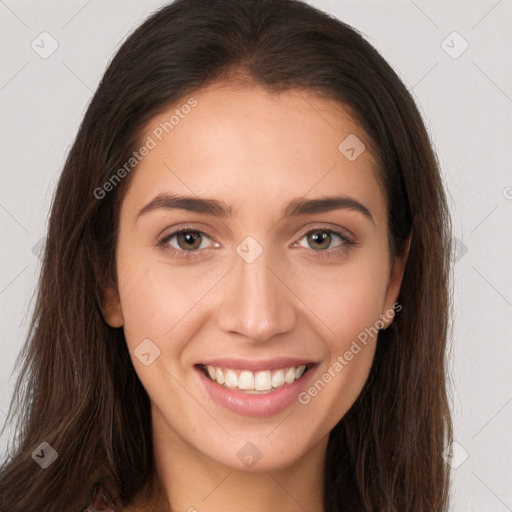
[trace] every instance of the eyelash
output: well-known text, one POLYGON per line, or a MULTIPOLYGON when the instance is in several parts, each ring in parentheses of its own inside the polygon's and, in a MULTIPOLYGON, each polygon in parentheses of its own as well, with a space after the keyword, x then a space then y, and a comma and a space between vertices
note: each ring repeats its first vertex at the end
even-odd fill
MULTIPOLYGON (((328 233, 339 237, 343 244, 332 249, 320 250, 311 249, 321 258, 331 261, 340 258, 339 251, 345 251, 357 245, 356 241, 345 234, 329 228, 317 227, 308 231, 301 236, 300 240, 309 235, 318 232, 328 233)), ((182 233, 194 233, 208 238, 215 242, 213 238, 206 233, 202 231, 189 228, 182 228, 166 235, 158 240, 156 245, 169 252, 174 253, 172 257, 181 258, 185 258, 191 260, 201 257, 201 254, 204 249, 198 249, 190 251, 180 250, 173 248, 169 250, 168 242, 174 237, 182 233)))

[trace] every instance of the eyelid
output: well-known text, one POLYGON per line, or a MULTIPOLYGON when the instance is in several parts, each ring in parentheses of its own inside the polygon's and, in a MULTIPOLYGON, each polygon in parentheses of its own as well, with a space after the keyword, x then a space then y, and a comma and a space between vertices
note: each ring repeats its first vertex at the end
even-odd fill
POLYGON ((344 239, 354 241, 355 243, 356 238, 354 234, 349 230, 340 226, 325 225, 325 224, 320 223, 304 230, 300 236, 300 238, 317 231, 324 231, 333 233, 339 236, 344 239))
POLYGON ((212 239, 216 238, 212 235, 214 234, 209 233, 208 228, 201 227, 197 227, 197 224, 193 225, 189 225, 185 223, 186 224, 178 224, 178 226, 169 226, 164 230, 160 233, 165 233, 167 234, 162 234, 158 236, 159 239, 174 235, 181 232, 186 231, 195 232, 203 234, 207 236, 212 239))

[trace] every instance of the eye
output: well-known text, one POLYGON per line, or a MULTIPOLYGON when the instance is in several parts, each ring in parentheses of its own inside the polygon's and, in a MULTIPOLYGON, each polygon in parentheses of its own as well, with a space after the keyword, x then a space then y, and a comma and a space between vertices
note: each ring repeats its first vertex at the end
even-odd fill
MULTIPOLYGON (((183 253, 186 252, 194 253, 209 247, 205 244, 207 240, 214 241, 211 237, 200 231, 187 228, 183 228, 167 235, 158 241, 158 245, 167 249, 172 248, 173 252, 183 253)), ((214 242, 214 245, 218 246, 218 242, 214 242)))
MULTIPOLYGON (((306 233, 301 239, 302 240, 306 239, 306 241, 310 248, 316 251, 324 252, 328 250, 339 248, 345 248, 349 246, 355 245, 355 241, 351 238, 343 233, 329 229, 323 228, 316 228, 306 233), (338 239, 338 245, 333 245, 336 241, 338 239)), ((303 246, 300 242, 299 245, 303 246)))
MULTIPOLYGON (((214 241, 212 237, 201 231, 188 228, 183 228, 163 236, 157 243, 158 246, 172 253, 173 256, 189 258, 197 256, 204 250, 213 247, 220 247, 219 243, 214 241)), ((318 253, 318 256, 325 257, 336 257, 340 251, 346 251, 350 247, 356 245, 356 241, 345 234, 331 229, 319 227, 309 231, 303 235, 299 242, 293 245, 299 245, 304 247, 300 241, 305 240, 310 249, 318 253)))

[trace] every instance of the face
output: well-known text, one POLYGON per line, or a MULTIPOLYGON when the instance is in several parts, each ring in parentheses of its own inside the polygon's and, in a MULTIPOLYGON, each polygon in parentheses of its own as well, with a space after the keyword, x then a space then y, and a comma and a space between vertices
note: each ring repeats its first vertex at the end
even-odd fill
POLYGON ((327 442, 327 436, 355 401, 367 378, 375 352, 375 330, 389 325, 403 272, 403 260, 390 260, 385 197, 376 178, 376 170, 366 134, 345 108, 335 102, 304 91, 288 91, 274 98, 256 85, 239 86, 230 82, 216 84, 194 94, 195 106, 181 109, 188 99, 150 121, 142 140, 152 146, 136 168, 121 208, 117 250, 118 294, 109 289, 105 318, 113 326, 123 326, 133 365, 151 400, 154 436, 168 444, 234 468, 259 471, 288 467, 327 442), (177 109, 179 121, 162 129, 177 109))

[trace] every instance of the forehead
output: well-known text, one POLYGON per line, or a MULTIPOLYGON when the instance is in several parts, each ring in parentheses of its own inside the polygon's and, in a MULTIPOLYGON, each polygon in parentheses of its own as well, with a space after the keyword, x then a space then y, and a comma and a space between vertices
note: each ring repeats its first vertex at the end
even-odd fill
POLYGON ((375 160, 369 149, 370 143, 364 131, 348 109, 340 103, 305 90, 291 90, 272 95, 260 86, 248 82, 228 81, 213 84, 184 98, 154 118, 146 125, 141 141, 146 142, 151 139, 151 148, 138 164, 125 200, 130 203, 150 200, 159 193, 172 192, 220 198, 234 207, 236 213, 252 207, 274 208, 298 196, 317 196, 338 193, 349 194, 380 209, 385 202, 377 178, 375 160))

